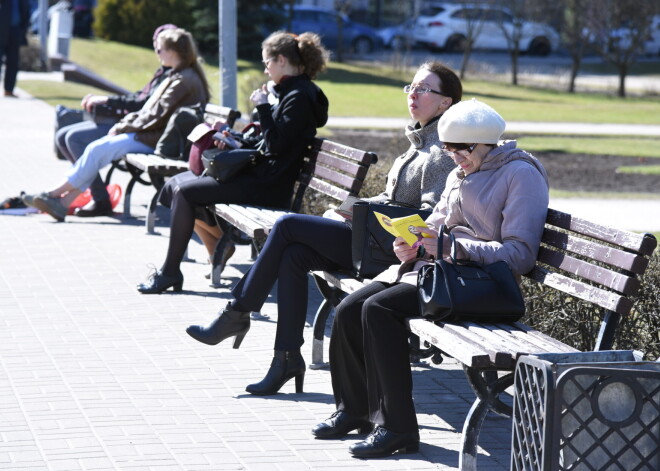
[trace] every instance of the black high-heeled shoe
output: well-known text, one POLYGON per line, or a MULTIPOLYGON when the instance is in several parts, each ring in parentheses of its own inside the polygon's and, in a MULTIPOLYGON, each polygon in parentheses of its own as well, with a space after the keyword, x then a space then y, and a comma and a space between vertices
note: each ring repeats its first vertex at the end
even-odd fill
POLYGON ((218 318, 213 321, 210 325, 206 327, 197 325, 192 325, 187 328, 186 332, 197 341, 210 345, 215 345, 229 337, 236 336, 233 346, 234 349, 238 349, 244 338, 250 328, 250 311, 246 312, 238 311, 233 309, 230 302, 219 314, 218 318))
POLYGON ((296 393, 302 393, 305 370, 305 363, 300 351, 276 351, 269 370, 264 379, 260 383, 251 384, 246 387, 246 391, 255 395, 275 395, 286 382, 295 377, 295 381, 296 393))
POLYGON ((143 294, 159 294, 171 287, 174 292, 181 292, 184 278, 181 272, 175 276, 164 275, 160 270, 155 270, 150 276, 148 281, 137 286, 137 290, 143 294))

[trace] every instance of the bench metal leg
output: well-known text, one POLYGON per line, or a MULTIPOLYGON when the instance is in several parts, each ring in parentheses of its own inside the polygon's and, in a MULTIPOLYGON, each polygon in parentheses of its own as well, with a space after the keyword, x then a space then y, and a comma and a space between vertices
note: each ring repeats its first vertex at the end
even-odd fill
POLYGON ((312 363, 309 365, 310 369, 325 369, 329 368, 329 362, 323 362, 325 329, 328 317, 334 308, 325 298, 320 305, 315 316, 313 327, 312 363))
POLYGON ((150 174, 150 179, 156 191, 151 200, 148 206, 147 211, 147 215, 145 223, 147 232, 149 234, 156 234, 155 229, 156 212, 156 208, 158 203, 158 198, 163 187, 165 182, 163 177, 158 175, 150 174))
POLYGON ((131 197, 133 188, 138 179, 133 175, 126 188, 124 196, 124 209, 123 213, 124 217, 129 218, 131 217, 130 206, 131 208, 131 197))
POLYGON ((147 215, 145 223, 146 225, 146 229, 148 234, 156 234, 155 229, 156 212, 156 208, 158 203, 158 198, 160 191, 158 190, 154 195, 151 200, 148 207, 147 215))
POLYGON ((323 349, 326 325, 329 316, 332 311, 341 301, 345 297, 345 293, 339 289, 332 286, 324 279, 316 275, 312 275, 319 291, 322 295, 324 299, 318 309, 314 320, 313 329, 314 335, 313 344, 311 369, 329 368, 329 364, 323 362, 323 349))
POLYGON ((465 420, 462 435, 462 445, 459 457, 459 469, 463 471, 476 471, 478 439, 483 422, 489 411, 508 417, 512 416, 512 408, 499 399, 499 395, 512 385, 514 381, 514 373, 509 373, 497 379, 495 371, 485 371, 463 366, 470 385, 477 396, 465 420))

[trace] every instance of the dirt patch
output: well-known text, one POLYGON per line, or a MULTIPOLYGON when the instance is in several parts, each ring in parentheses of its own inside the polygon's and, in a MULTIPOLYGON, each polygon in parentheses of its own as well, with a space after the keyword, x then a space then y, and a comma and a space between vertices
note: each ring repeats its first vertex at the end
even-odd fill
MULTIPOLYGON (((607 155, 569 154, 558 152, 540 152, 534 154, 544 166, 549 176, 551 188, 559 190, 597 192, 657 193, 660 188, 660 176, 656 176, 617 173, 617 168, 622 166, 643 165, 658 165, 656 159, 642 159, 607 155)), ((389 131, 357 131, 356 130, 332 129, 332 139, 347 145, 376 152, 379 157, 379 162, 374 168, 375 185, 381 192, 384 185, 383 179, 393 159, 404 152, 408 147, 408 142, 401 132, 389 131)))

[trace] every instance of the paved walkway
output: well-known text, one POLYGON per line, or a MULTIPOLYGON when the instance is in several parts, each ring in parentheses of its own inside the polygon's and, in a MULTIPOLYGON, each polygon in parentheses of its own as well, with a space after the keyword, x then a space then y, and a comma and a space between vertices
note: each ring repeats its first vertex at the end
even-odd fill
MULTIPOLYGON (((355 439, 320 441, 313 438, 308 430, 334 410, 328 370, 307 370, 304 394, 295 394, 293 382, 284 386, 281 394, 263 399, 243 392, 246 385, 262 378, 270 362, 277 315, 274 297, 270 297, 262 312, 270 318, 255 322, 239 350, 233 350, 227 341, 213 348, 195 342, 183 331, 190 323, 207 323, 229 296, 229 289, 250 266, 248 246, 240 246, 226 273, 225 286, 213 290, 203 275, 209 270, 202 246, 191 243, 190 256, 198 262, 184 263, 185 291, 179 294, 139 295, 134 286, 148 274, 147 264, 163 261, 169 229, 161 222, 156 228, 162 235, 145 235, 144 218, 151 191, 141 186, 135 192, 132 209, 138 218, 125 220, 119 215, 88 220, 72 217, 62 224, 45 215, 14 216, 0 215, 0 470, 260 470, 373 469, 380 470, 457 469, 461 425, 474 397, 458 364, 451 361, 437 367, 420 366, 414 369, 415 396, 423 441, 420 453, 368 461, 352 459, 346 449, 355 439)), ((59 181, 69 164, 55 159, 52 149, 53 109, 38 100, 0 98, 1 197, 46 189, 59 181)), ((496 471, 509 469, 510 421, 492 416, 483 430, 479 460, 481 470, 496 471)), ((311 328, 306 327, 303 355, 311 359, 311 328)), ((320 300, 315 294, 310 301, 309 320, 320 300)))

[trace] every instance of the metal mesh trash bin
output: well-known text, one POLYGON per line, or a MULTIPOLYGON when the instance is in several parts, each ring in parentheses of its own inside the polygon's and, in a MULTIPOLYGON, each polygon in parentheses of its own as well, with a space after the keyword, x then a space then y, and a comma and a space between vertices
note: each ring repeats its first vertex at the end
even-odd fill
POLYGON ((632 351, 606 351, 569 354, 547 354, 520 358, 516 368, 515 377, 511 469, 530 471, 542 470, 609 471, 660 471, 660 363, 635 361, 632 351))

